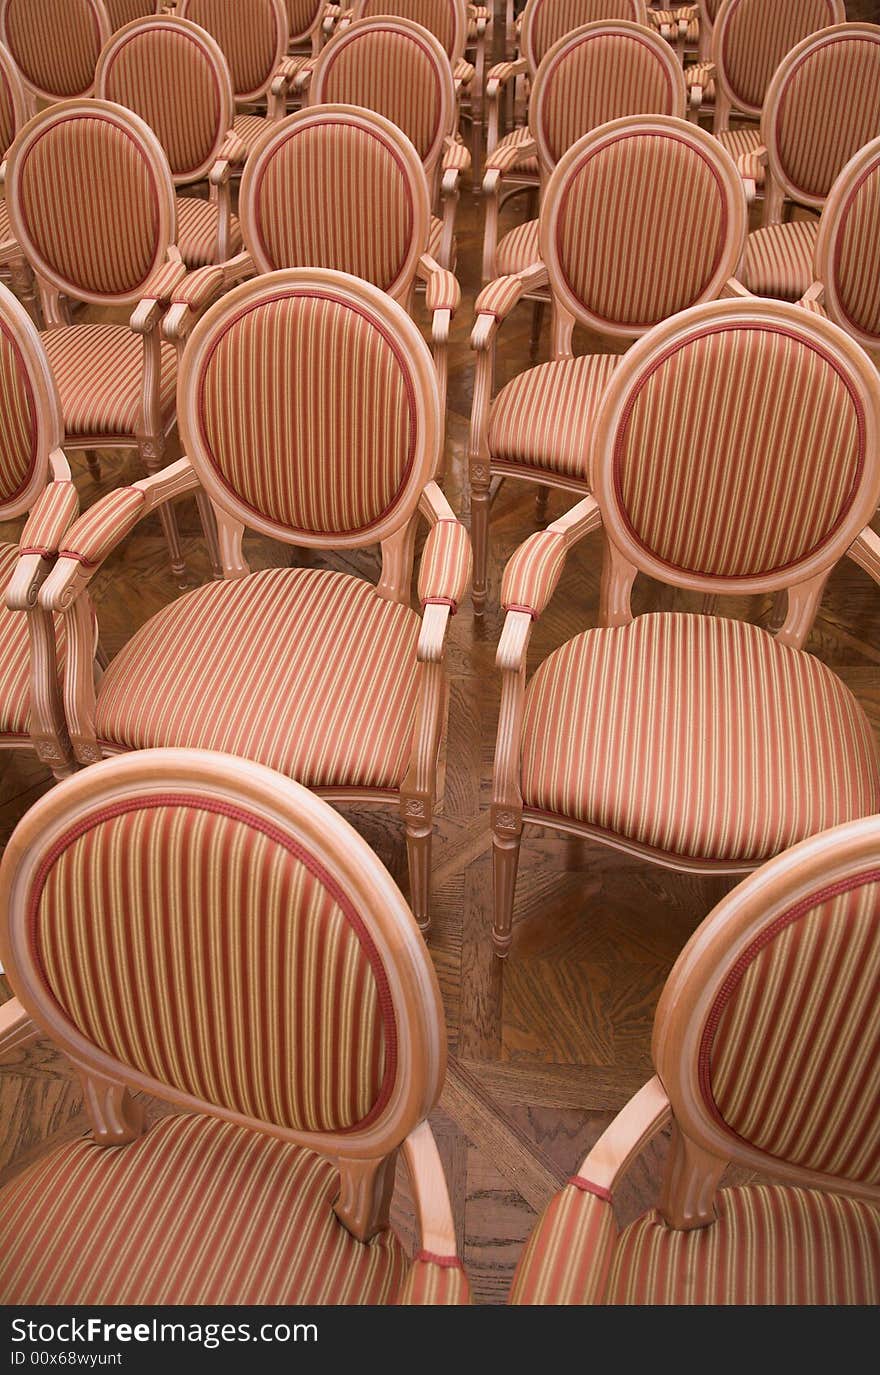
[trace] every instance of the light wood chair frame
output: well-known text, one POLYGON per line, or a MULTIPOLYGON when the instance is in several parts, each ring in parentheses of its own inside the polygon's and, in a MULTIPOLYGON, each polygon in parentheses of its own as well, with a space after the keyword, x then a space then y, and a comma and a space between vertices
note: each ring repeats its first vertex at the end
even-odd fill
MULTIPOLYGON (((831 568, 847 554, 880 586, 880 537, 868 526, 880 499, 880 376, 863 350, 832 322, 784 302, 748 297, 697 305, 658 325, 624 355, 608 386, 595 426, 590 462, 594 495, 583 500, 547 528, 562 537, 566 553, 585 536, 602 529, 605 537, 599 618, 600 627, 626 626, 634 620, 630 593, 640 572, 669 585, 713 596, 787 593, 787 614, 775 637, 782 645, 802 650, 815 618, 831 568), (612 472, 614 447, 623 412, 633 388, 655 361, 711 326, 777 325, 813 342, 836 362, 858 393, 865 414, 864 464, 849 509, 834 533, 819 548, 781 570, 733 580, 674 569, 636 541, 619 505, 612 472)), ((502 678, 491 813, 495 884, 494 946, 503 959, 510 951, 516 878, 523 824, 528 822, 588 839, 678 872, 700 874, 744 874, 758 867, 754 862, 686 858, 572 819, 549 815, 525 806, 520 789, 527 655, 535 618, 529 610, 508 610, 495 661, 502 678)))
POLYGON ((854 199, 867 178, 871 176, 880 177, 880 136, 862 147, 845 166, 834 183, 823 207, 814 254, 813 283, 801 303, 816 302, 871 355, 880 363, 880 333, 868 332, 853 320, 846 310, 839 293, 839 258, 842 251, 841 241, 854 199))
MULTIPOLYGON (((10 44, 7 29, 7 10, 12 0, 0 0, 0 42, 8 48, 19 69, 26 95, 29 116, 35 114, 39 107, 39 102, 55 102, 67 97, 56 91, 44 88, 32 81, 16 57, 14 49, 10 44)), ((104 0, 74 0, 85 11, 89 11, 96 30, 96 56, 111 37, 112 27, 104 0)), ((75 93, 74 98, 87 98, 95 93, 94 77, 85 89, 75 93)))

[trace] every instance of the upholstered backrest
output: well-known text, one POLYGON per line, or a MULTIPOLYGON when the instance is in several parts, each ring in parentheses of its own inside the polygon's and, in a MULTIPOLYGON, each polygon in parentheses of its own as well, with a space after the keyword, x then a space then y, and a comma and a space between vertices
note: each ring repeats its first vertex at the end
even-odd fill
POLYGON ((288 20, 285 0, 198 0, 181 0, 177 8, 180 17, 189 19, 208 31, 218 43, 228 63, 236 99, 241 102, 258 99, 266 95, 273 76, 285 54, 288 42, 288 20))
POLYGON ((96 72, 96 95, 132 109, 153 128, 167 155, 175 185, 204 178, 210 171, 234 117, 234 101, 229 70, 220 47, 206 31, 186 20, 157 16, 136 21, 120 30, 102 52, 96 72))
POLYGON ((681 65, 668 42, 652 30, 624 21, 605 21, 583 27, 560 39, 543 58, 535 78, 529 113, 530 130, 537 143, 540 160, 546 171, 553 167, 566 150, 581 137, 605 122, 629 115, 657 114, 684 118, 686 111, 686 89, 681 65))
POLYGON ((814 277, 825 285, 825 304, 832 317, 852 334, 862 346, 872 351, 880 351, 880 137, 863 146, 847 164, 834 184, 823 209, 814 259, 814 277))
POLYGON ((880 134, 880 26, 867 24, 837 25, 805 38, 781 63, 768 90, 762 125, 762 137, 768 149, 770 171, 787 195, 809 206, 820 207, 839 172, 858 149, 880 134))
POLYGON ((308 92, 309 104, 336 103, 362 106, 381 114, 402 129, 418 151, 430 175, 442 154, 444 138, 452 134, 456 116, 456 99, 450 63, 438 39, 421 26, 405 19, 375 18, 356 21, 323 50, 316 63, 308 92))
POLYGON ((626 20, 646 26, 647 18, 645 0, 529 0, 523 13, 520 43, 521 52, 534 74, 546 54, 560 39, 573 30, 587 24, 604 20, 626 20))
POLYGON ((162 0, 104 0, 111 25, 114 31, 137 19, 159 13, 162 8, 162 0))
POLYGON ((786 0, 782 3, 770 3, 766 0, 724 0, 718 9, 713 31, 713 56, 717 69, 717 76, 725 95, 736 110, 756 115, 761 113, 771 78, 785 55, 808 34, 845 19, 844 0, 786 0))
POLYGON ((0 39, 9 49, 27 85, 39 97, 50 100, 89 95, 93 89, 95 65, 101 49, 111 34, 111 25, 103 0, 0 0, 0 39))
POLYGON ((26 109, 24 89, 21 76, 8 50, 0 43, 0 157, 3 157, 11 145, 20 127, 24 124, 26 117, 26 109))
POLYGON ((704 921, 676 962, 658 1006, 654 1035, 654 1059, 683 1133, 717 1156, 789 1178, 823 1184, 848 1183, 851 1189, 880 1199, 880 1102, 876 1077, 880 1054, 880 818, 875 816, 824 832, 771 861, 737 887, 704 921))
POLYGON ((615 120, 580 139, 562 158, 548 182, 542 206, 540 233, 541 248, 555 294, 580 323, 616 336, 633 338, 666 317, 699 301, 717 297, 738 263, 746 233, 746 209, 742 186, 734 165, 715 139, 683 120, 656 116, 615 120))
POLYGON ((442 1014, 430 960, 405 901, 367 845, 328 805, 298 785, 256 765, 202 752, 162 750, 98 764, 28 815, 7 854, 2 883, 4 939, 16 990, 78 1063, 186 1106, 285 1133, 341 1139, 342 1150, 357 1151, 357 1138, 404 1137, 436 1099, 443 1067, 442 1014))
POLYGON ((630 350, 608 387, 597 420, 592 481, 608 535, 618 552, 636 568, 678 585, 731 592, 790 586, 821 576, 845 551, 875 510, 880 494, 878 427, 880 384, 868 357, 835 324, 777 301, 726 301, 697 307, 657 327, 630 350))
POLYGON ((380 116, 353 106, 322 105, 298 112, 275 125, 245 166, 239 197, 239 215, 246 247, 261 273, 285 267, 310 266, 336 269, 366 279, 401 301, 408 296, 419 260, 427 245, 430 216, 430 200, 426 175, 415 148, 397 127, 380 116))
POLYGON ((54 288, 79 299, 98 302, 134 303, 154 269, 165 260, 175 229, 174 192, 167 160, 155 135, 139 116, 108 101, 72 101, 58 103, 31 119, 8 156, 7 206, 14 233, 34 269, 54 288))
POLYGON ((356 19, 372 17, 379 15, 393 15, 411 20, 422 25, 437 37, 451 61, 457 61, 463 56, 468 33, 468 9, 467 0, 355 0, 354 15, 356 19))
POLYGON ((437 461, 439 438, 439 399, 435 371, 420 332, 403 308, 371 284, 341 273, 310 268, 271 273, 226 295, 197 323, 182 361, 178 390, 178 411, 183 445, 213 500, 237 520, 287 542, 319 546, 361 546, 380 542, 410 518, 437 461))
POLYGON ((294 43, 302 42, 315 28, 319 26, 326 7, 326 0, 285 0, 290 40, 294 43))
POLYGON ((45 486, 49 453, 61 445, 63 434, 60 407, 53 379, 36 329, 25 308, 6 287, 0 285, 0 520, 6 520, 27 511, 45 486))

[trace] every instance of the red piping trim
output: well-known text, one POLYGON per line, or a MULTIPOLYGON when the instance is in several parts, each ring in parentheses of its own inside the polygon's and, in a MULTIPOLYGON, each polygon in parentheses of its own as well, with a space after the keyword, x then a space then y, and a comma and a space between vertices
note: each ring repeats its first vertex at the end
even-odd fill
POLYGON ((538 611, 531 607, 523 604, 505 602, 503 605, 504 612, 518 612, 528 614, 534 620, 538 619, 539 614, 538 611))
POLYGON ((457 602, 451 598, 439 596, 431 596, 423 599, 422 606, 435 605, 446 606, 450 608, 454 616, 457 612, 458 606, 457 602))
POLYGON ((455 1256, 443 1256, 424 1250, 420 1250, 415 1254, 414 1260, 438 1266, 447 1269, 456 1269, 463 1270, 463 1264, 459 1257, 455 1256))
POLYGON ((584 1177, 576 1175, 569 1178, 568 1184, 583 1192, 596 1197, 610 1204, 613 1200, 612 1192, 609 1188, 596 1184, 584 1177))
MULTIPOLYGON (((43 973, 43 964, 37 944, 36 923, 39 904, 49 872, 60 856, 76 841, 103 822, 134 811, 180 806, 214 813, 242 823, 259 831, 294 857, 324 886, 337 903, 360 943, 370 963, 376 982, 379 1007, 386 1038, 386 1066, 380 1091, 369 1113, 358 1122, 347 1127, 333 1129, 334 1134, 344 1135, 364 1130, 377 1120, 391 1097, 397 1070, 398 1049, 397 1028, 389 982, 377 948, 363 920, 335 878, 316 859, 279 827, 242 808, 214 799, 196 797, 183 793, 158 793, 149 798, 129 798, 100 809, 78 822, 54 844, 40 865, 29 895, 27 914, 27 932, 33 959, 43 973)), ((44 980, 44 988, 68 1023, 75 1027, 67 1012, 58 1002, 48 985, 44 980)))

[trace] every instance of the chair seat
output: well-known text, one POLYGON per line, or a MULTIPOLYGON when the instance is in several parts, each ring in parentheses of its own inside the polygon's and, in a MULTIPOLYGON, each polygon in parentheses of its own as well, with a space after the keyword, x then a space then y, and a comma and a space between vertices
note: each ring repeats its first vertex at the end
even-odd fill
POLYGON ((521 788, 526 806, 553 816, 569 818, 670 855, 701 860, 757 864, 809 836, 843 822, 880 811, 880 755, 869 723, 856 699, 832 672, 809 654, 786 647, 758 626, 712 616, 661 613, 638 616, 628 627, 590 630, 568 642, 542 664, 527 687, 521 788))
MULTIPOLYGON (((537 182, 539 175, 539 165, 537 156, 532 154, 522 158, 505 171, 505 176, 524 177, 532 178, 537 182)), ((503 136, 496 145, 497 149, 519 146, 532 143, 532 136, 528 126, 520 126, 503 136)))
POLYGON ((593 421, 606 386, 619 359, 613 355, 587 355, 543 364, 519 375, 500 392, 493 403, 488 434, 489 451, 493 458, 587 481, 589 448, 593 421))
POLYGON ((104 675, 97 701, 98 739, 114 748, 139 749, 168 745, 220 750, 261 762, 311 787, 343 786, 398 790, 410 760, 417 689, 416 649, 421 619, 410 608, 385 601, 363 580, 324 570, 278 568, 198 588, 159 612, 125 646, 104 675))
POLYGON ((818 221, 801 220, 759 228, 748 236, 739 274, 740 279, 747 289, 757 295, 797 302, 813 281, 813 257, 818 231, 818 221))
MULTIPOLYGON (((144 350, 143 338, 124 325, 102 324, 85 324, 46 330, 41 337, 58 389, 68 442, 80 436, 135 436, 140 426, 143 391, 144 350)), ((172 345, 161 343, 160 406, 164 422, 174 411, 177 373, 175 349, 172 345)))
MULTIPOLYGON (((216 263, 219 209, 216 203, 200 199, 178 195, 176 199, 177 211, 177 246, 187 268, 191 270, 216 263)), ((230 216, 229 257, 240 251, 242 239, 239 223, 236 217, 230 216)))
POLYGON ((496 251, 496 271, 498 276, 511 275, 523 270, 533 264, 541 261, 539 245, 539 220, 534 220, 518 226, 503 236, 499 242, 496 251))
POLYGON ((532 1237, 516 1274, 511 1299, 513 1303, 647 1305, 799 1305, 876 1304, 880 1298, 880 1211, 856 1200, 828 1193, 783 1186, 750 1186, 720 1190, 715 1199, 716 1221, 708 1227, 688 1231, 672 1230, 653 1209, 616 1236, 611 1204, 570 1184, 550 1205, 532 1237))
MULTIPOLYGON (((759 125, 745 127, 720 131, 716 136, 718 140, 729 153, 735 161, 742 156, 755 153, 762 144, 762 140, 759 125)), ((763 185, 763 177, 761 183, 763 185)))
MULTIPOLYGON (((18 546, 0 543, 0 644, 0 736, 27 739, 29 732, 30 702, 30 665, 27 619, 24 614, 8 610, 5 603, 5 590, 11 578, 18 556, 18 546)), ((56 646, 59 674, 63 673, 66 645, 65 618, 58 616, 55 620, 56 646)))
POLYGON ((188 1115, 164 1118, 136 1142, 110 1150, 81 1137, 36 1162, 0 1191, 0 1294, 6 1304, 372 1304, 394 1302, 410 1267, 401 1244, 391 1230, 364 1246, 348 1233, 332 1212, 339 1176, 331 1164, 306 1150, 218 1119, 188 1115))
POLYGON ((236 137, 240 139, 250 153, 256 144, 270 126, 270 122, 266 116, 251 114, 237 114, 233 122, 232 131, 236 137))

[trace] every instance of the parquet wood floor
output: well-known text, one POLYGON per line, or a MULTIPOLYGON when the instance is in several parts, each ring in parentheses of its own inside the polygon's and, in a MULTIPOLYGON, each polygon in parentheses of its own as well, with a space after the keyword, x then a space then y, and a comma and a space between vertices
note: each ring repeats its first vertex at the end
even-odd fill
MULTIPOLYGON (((498 698, 494 653, 503 620, 496 601, 504 562, 535 526, 532 491, 508 482, 500 490, 493 509, 491 598, 482 625, 466 605, 454 620, 448 657, 452 683, 446 794, 435 840, 434 928, 430 943, 445 1001, 450 1051, 449 1081, 433 1121, 447 1173, 463 1256, 478 1302, 502 1302, 518 1255, 538 1213, 622 1105, 650 1073, 650 1035, 654 1007, 667 972, 690 933, 730 886, 727 880, 676 875, 593 845, 530 829, 523 844, 513 950, 504 968, 492 956, 490 938, 490 843, 487 812, 498 698)), ((43 1041, 0 1071, 0 1184, 50 1146, 85 1129, 78 1089, 63 1058, 43 1041)), ((844 564, 833 574, 808 648, 851 685, 880 733, 880 596, 856 566, 844 564)), ((171 578, 158 523, 148 519, 108 563, 94 586, 104 645, 111 657, 138 626, 178 593, 171 578)), ((453 331, 450 374, 447 491, 466 520, 465 459, 473 373, 468 340, 478 282, 481 215, 479 200, 466 190, 459 211, 459 273, 465 298, 453 331)), ((600 560, 599 538, 584 541, 570 558, 558 593, 533 638, 531 661, 536 664, 574 633, 596 622, 600 560)), ((24 753, 0 756, 0 844, 51 779, 24 753)), ((397 816, 372 809, 346 811, 405 888, 405 848, 397 816)), ((653 1200, 664 1154, 661 1141, 636 1166, 616 1205, 624 1222, 653 1200)), ((135 456, 107 454, 97 483, 80 463, 76 474, 84 505, 139 473, 135 456)), ((522 307, 502 332, 499 384, 529 363, 530 312, 522 307)), ((179 508, 192 582, 210 576, 193 506, 179 508)), ((254 568, 303 559, 297 552, 251 536, 246 551, 254 568)), ((637 592, 638 609, 686 607, 687 598, 647 582, 637 592)), ((315 563, 376 577, 375 553, 313 558, 315 563)), ((406 1237, 412 1233, 407 1183, 402 1170, 394 1205, 395 1222, 406 1237)), ((725 609, 767 623, 771 607, 755 600, 725 609)), ((880 5, 852 5, 863 17, 880 18, 880 5)), ((551 496, 549 520, 569 503, 551 496)), ((0 538, 15 538, 14 530, 0 527, 0 538)), ((538 357, 546 358, 546 331, 538 357)))

